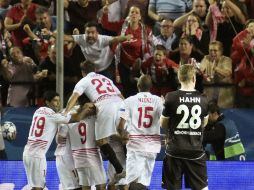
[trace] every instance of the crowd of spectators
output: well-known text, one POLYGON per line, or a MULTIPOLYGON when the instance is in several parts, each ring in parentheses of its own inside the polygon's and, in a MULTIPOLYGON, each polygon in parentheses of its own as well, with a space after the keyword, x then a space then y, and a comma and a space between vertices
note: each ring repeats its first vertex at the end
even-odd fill
MULTIPOLYGON (((197 71, 197 82, 196 89, 205 94, 209 100, 216 100, 220 108, 232 108, 236 107, 253 108, 254 88, 254 3, 250 0, 180 0, 175 1, 163 0, 64 0, 65 35, 64 50, 64 94, 66 99, 73 88, 75 84, 81 77, 79 63, 87 59, 96 63, 97 71, 114 80, 126 98, 137 93, 136 80, 142 73, 152 75, 154 93, 158 95, 164 95, 168 92, 177 89, 178 84, 176 72, 180 64, 194 64, 197 71)), ((40 105, 40 96, 45 89, 54 89, 56 85, 56 78, 55 31, 57 26, 56 13, 56 0, 0 0, 0 77, 2 105, 7 106, 19 107, 35 105, 40 105)))

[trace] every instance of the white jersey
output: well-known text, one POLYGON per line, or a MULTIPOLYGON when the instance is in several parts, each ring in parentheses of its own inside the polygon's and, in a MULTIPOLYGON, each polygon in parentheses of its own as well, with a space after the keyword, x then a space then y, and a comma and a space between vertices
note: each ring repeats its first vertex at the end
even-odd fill
POLYGON ((92 45, 87 42, 87 36, 86 34, 83 34, 79 35, 73 35, 73 38, 75 42, 79 45, 86 60, 89 60, 95 63, 96 72, 100 72, 108 68, 110 64, 111 64, 114 57, 114 55, 112 51, 109 46, 110 41, 114 38, 111 36, 102 35, 98 35, 98 37, 97 41, 93 44, 92 45))
POLYGON ((27 156, 40 157, 45 157, 45 155, 49 148, 53 140, 56 133, 58 124, 63 123, 68 123, 71 117, 70 115, 64 116, 64 115, 60 113, 56 113, 50 108, 46 107, 42 107, 38 109, 37 109, 34 114, 32 119, 32 123, 30 127, 28 139, 28 141, 25 147, 23 155, 27 156))
POLYGON ((91 102, 95 102, 102 101, 107 99, 111 99, 111 97, 115 97, 121 94, 118 88, 114 85, 113 81, 106 77, 102 75, 98 74, 94 72, 92 72, 90 73, 79 81, 76 85, 73 91, 74 92, 78 93, 80 95, 84 93, 85 93, 91 102))
POLYGON ((68 129, 68 124, 61 124, 60 126, 59 124, 58 131, 58 135, 61 135, 62 137, 66 137, 66 142, 63 144, 57 144, 56 151, 55 149, 55 154, 53 155, 58 156, 62 156, 70 154, 70 155, 72 154, 71 149, 70 142, 68 134, 69 127, 68 129))
POLYGON ((74 158, 75 168, 78 168, 87 167, 100 165, 102 162, 100 151, 96 144, 95 137, 95 117, 93 116, 81 121, 78 123, 69 124, 69 135, 72 152, 73 158, 74 158))
POLYGON ((129 133, 129 140, 127 146, 128 151, 129 150, 156 153, 160 152, 161 145, 160 140, 160 126, 159 122, 161 114, 163 109, 163 105, 160 97, 153 95, 148 92, 141 92, 136 95, 128 98, 124 100, 126 108, 126 115, 120 117, 126 117, 127 123, 127 130, 129 133))

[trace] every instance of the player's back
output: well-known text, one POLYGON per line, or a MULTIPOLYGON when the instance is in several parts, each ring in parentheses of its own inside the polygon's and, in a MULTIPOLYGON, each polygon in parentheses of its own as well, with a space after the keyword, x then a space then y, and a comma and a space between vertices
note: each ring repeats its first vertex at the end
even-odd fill
POLYGON ((160 149, 160 127, 159 120, 162 112, 163 106, 160 97, 153 95, 149 92, 141 92, 136 95, 128 98, 124 101, 126 105, 127 111, 129 115, 129 119, 127 121, 127 130, 130 135, 130 140, 127 146, 130 146, 127 148, 139 149, 139 150, 143 149, 143 151, 148 152, 158 152, 160 149))
POLYGON ((69 124, 69 134, 72 153, 74 159, 75 165, 75 167, 79 167, 78 168, 86 166, 97 165, 101 162, 101 158, 99 149, 96 144, 95 137, 95 116, 91 116, 77 123, 69 124))
POLYGON ((92 72, 90 73, 79 81, 76 85, 74 89, 74 92, 76 92, 80 94, 85 93, 91 102, 94 102, 103 100, 113 96, 118 96, 120 93, 119 89, 114 85, 113 81, 103 75, 92 72))
POLYGON ((204 152, 202 144, 203 132, 203 121, 205 116, 206 118, 208 113, 207 106, 207 99, 203 96, 197 91, 185 91, 179 90, 167 94, 165 98, 165 109, 163 113, 164 116, 169 116, 169 133, 170 141, 167 147, 167 153, 173 156, 181 157, 190 159, 200 157, 204 152))
POLYGON ((55 136, 57 129, 58 122, 59 123, 66 123, 69 121, 70 117, 68 116, 64 116, 60 113, 56 113, 51 109, 47 107, 42 107, 38 109, 37 109, 34 114, 32 120, 32 121, 29 132, 28 141, 25 147, 24 154, 27 154, 36 157, 44 157, 55 136))

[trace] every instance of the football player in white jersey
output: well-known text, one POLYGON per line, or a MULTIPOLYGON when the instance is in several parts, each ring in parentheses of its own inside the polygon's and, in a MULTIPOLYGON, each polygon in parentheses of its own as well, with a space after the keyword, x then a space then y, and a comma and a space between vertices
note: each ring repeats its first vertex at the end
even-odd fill
POLYGON ((82 190, 81 186, 79 184, 79 180, 77 172, 74 165, 74 161, 71 150, 69 138, 63 137, 62 137, 60 133, 67 124, 61 124, 58 129, 58 132, 56 136, 57 147, 55 151, 56 161, 56 165, 57 171, 61 185, 63 190, 82 190))
POLYGON ((79 122, 66 125, 59 130, 59 135, 61 138, 65 138, 69 139, 71 147, 73 159, 74 159, 74 163, 79 179, 79 183, 82 187, 82 190, 90 190, 91 186, 95 185, 97 190, 106 190, 106 182, 107 180, 102 158, 100 153, 100 149, 97 147, 95 137, 95 116, 91 116, 79 122))
POLYGON ((27 144, 25 146, 23 154, 23 161, 26 172, 28 182, 32 189, 33 190, 41 190, 45 187, 46 165, 46 154, 53 140, 57 130, 57 125, 60 123, 67 123, 71 122, 78 121, 82 118, 86 117, 90 112, 90 108, 84 109, 79 114, 71 115, 70 114, 64 115, 58 112, 60 109, 60 95, 53 91, 48 91, 44 93, 44 97, 46 105, 45 107, 41 107, 36 110, 33 116, 28 138, 27 144))
POLYGON ((153 95, 149 92, 152 86, 152 81, 150 75, 142 75, 139 79, 137 85, 139 93, 124 100, 125 104, 125 108, 121 109, 125 115, 125 117, 123 113, 121 116, 121 120, 120 124, 118 128, 120 134, 122 134, 124 130, 124 125, 127 121, 126 129, 129 134, 129 140, 127 144, 126 176, 126 181, 130 186, 128 188, 132 190, 137 189, 146 189, 150 184, 152 173, 154 166, 157 153, 159 153, 161 148, 160 135, 160 125, 159 121, 163 108, 163 104, 161 98, 155 95, 153 95))
POLYGON ((118 88, 114 85, 113 81, 102 75, 95 73, 95 64, 92 62, 87 60, 81 63, 80 66, 82 72, 83 78, 77 83, 69 100, 67 104, 65 113, 68 113, 71 109, 76 103, 79 96, 84 94, 88 97, 91 102, 95 103, 97 111, 95 125, 95 136, 97 144, 102 152, 111 163, 114 167, 116 171, 115 178, 116 183, 121 178, 125 177, 125 172, 122 166, 116 156, 114 151, 108 142, 108 137, 117 134, 116 126, 118 125, 119 119, 119 108, 123 100, 121 93, 118 88))

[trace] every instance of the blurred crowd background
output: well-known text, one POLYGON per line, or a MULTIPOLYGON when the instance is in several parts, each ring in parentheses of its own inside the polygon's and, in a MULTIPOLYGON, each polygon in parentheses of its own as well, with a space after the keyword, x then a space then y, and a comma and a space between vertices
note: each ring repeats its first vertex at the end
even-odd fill
MULTIPOLYGON (((178 88, 176 74, 179 64, 195 64, 197 71, 197 82, 196 89, 205 94, 209 100, 216 100, 220 108, 254 108, 254 86, 254 0, 176 0, 172 1, 164 0, 64 0, 64 31, 65 35, 64 48, 64 97, 66 102, 76 82, 82 77, 79 66, 80 62, 88 59, 96 64, 97 72, 105 75, 113 80, 122 91, 124 96, 128 97, 136 93, 136 80, 142 73, 151 74, 154 86, 151 92, 160 96, 178 88), (105 43, 106 36, 111 36, 109 44, 105 43), (117 37, 125 36, 124 40, 113 40, 117 37)), ((55 41, 57 23, 56 14, 56 0, 0 0, 0 68, 1 102, 3 106, 17 107, 38 106, 42 105, 42 95, 45 90, 56 89, 56 50, 55 41)))

